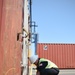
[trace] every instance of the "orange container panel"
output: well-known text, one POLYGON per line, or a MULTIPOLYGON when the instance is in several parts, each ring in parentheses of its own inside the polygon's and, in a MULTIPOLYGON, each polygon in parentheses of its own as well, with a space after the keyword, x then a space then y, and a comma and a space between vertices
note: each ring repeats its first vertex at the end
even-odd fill
POLYGON ((22 10, 23 3, 22 2, 24 1, 20 0, 0 0, 0 75, 20 75, 21 73, 20 74, 21 70, 21 64, 20 66, 21 57, 21 48, 22 48, 20 43, 19 42, 18 40, 17 42, 17 33, 22 32, 22 10))
POLYGON ((37 48, 37 55, 38 53, 39 57, 43 57, 48 59, 52 61, 57 64, 59 68, 66 68, 64 69, 69 68, 75 68, 75 44, 56 44, 42 43, 38 43, 37 48))

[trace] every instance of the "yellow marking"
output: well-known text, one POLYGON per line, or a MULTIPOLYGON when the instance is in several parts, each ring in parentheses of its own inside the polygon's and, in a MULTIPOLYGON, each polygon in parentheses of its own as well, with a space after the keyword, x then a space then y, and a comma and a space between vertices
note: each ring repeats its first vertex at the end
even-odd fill
POLYGON ((30 74, 28 75, 32 75, 32 63, 30 69, 30 74))
POLYGON ((15 70, 17 68, 11 68, 4 74, 7 75, 11 70, 15 70))

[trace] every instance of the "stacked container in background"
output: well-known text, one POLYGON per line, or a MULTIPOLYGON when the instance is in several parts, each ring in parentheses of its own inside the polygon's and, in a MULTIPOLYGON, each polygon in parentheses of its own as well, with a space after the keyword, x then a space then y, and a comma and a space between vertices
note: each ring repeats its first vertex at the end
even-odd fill
POLYGON ((37 53, 39 56, 40 57, 46 58, 52 61, 57 64, 59 68, 70 69, 75 68, 75 44, 61 44, 55 43, 57 44, 47 43, 38 43, 37 46, 37 53))

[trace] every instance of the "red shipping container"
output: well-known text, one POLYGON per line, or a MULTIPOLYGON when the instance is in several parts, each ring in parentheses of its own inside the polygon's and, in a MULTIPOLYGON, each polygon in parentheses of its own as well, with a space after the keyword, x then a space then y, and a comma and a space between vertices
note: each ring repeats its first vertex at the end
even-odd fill
POLYGON ((38 43, 37 46, 37 53, 39 56, 40 57, 46 58, 52 61, 57 64, 59 68, 63 68, 66 69, 69 68, 67 69, 71 68, 75 68, 75 44, 59 44, 55 43, 57 44, 54 44, 50 43, 52 44, 48 43, 38 43))
POLYGON ((21 51, 21 47, 22 48, 20 43, 19 42, 18 40, 17 42, 17 33, 23 32, 22 31, 22 13, 23 1, 21 0, 0 0, 0 75, 20 75, 21 73, 20 74, 21 70, 21 63, 20 65, 21 59, 21 53, 22 55, 21 51))

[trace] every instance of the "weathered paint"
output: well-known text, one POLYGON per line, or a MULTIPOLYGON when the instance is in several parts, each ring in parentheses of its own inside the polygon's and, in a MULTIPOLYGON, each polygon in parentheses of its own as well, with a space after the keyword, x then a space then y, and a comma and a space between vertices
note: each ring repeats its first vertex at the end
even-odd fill
POLYGON ((52 61, 57 64, 59 68, 75 68, 75 44, 57 44, 43 43, 38 43, 37 48, 37 55, 38 53, 39 57, 43 57, 48 59, 52 61))
POLYGON ((22 12, 23 0, 0 0, 0 75, 20 75, 21 69, 21 63, 20 65, 21 59, 21 51, 22 49, 21 44, 18 40, 17 42, 17 33, 22 32, 22 12))

